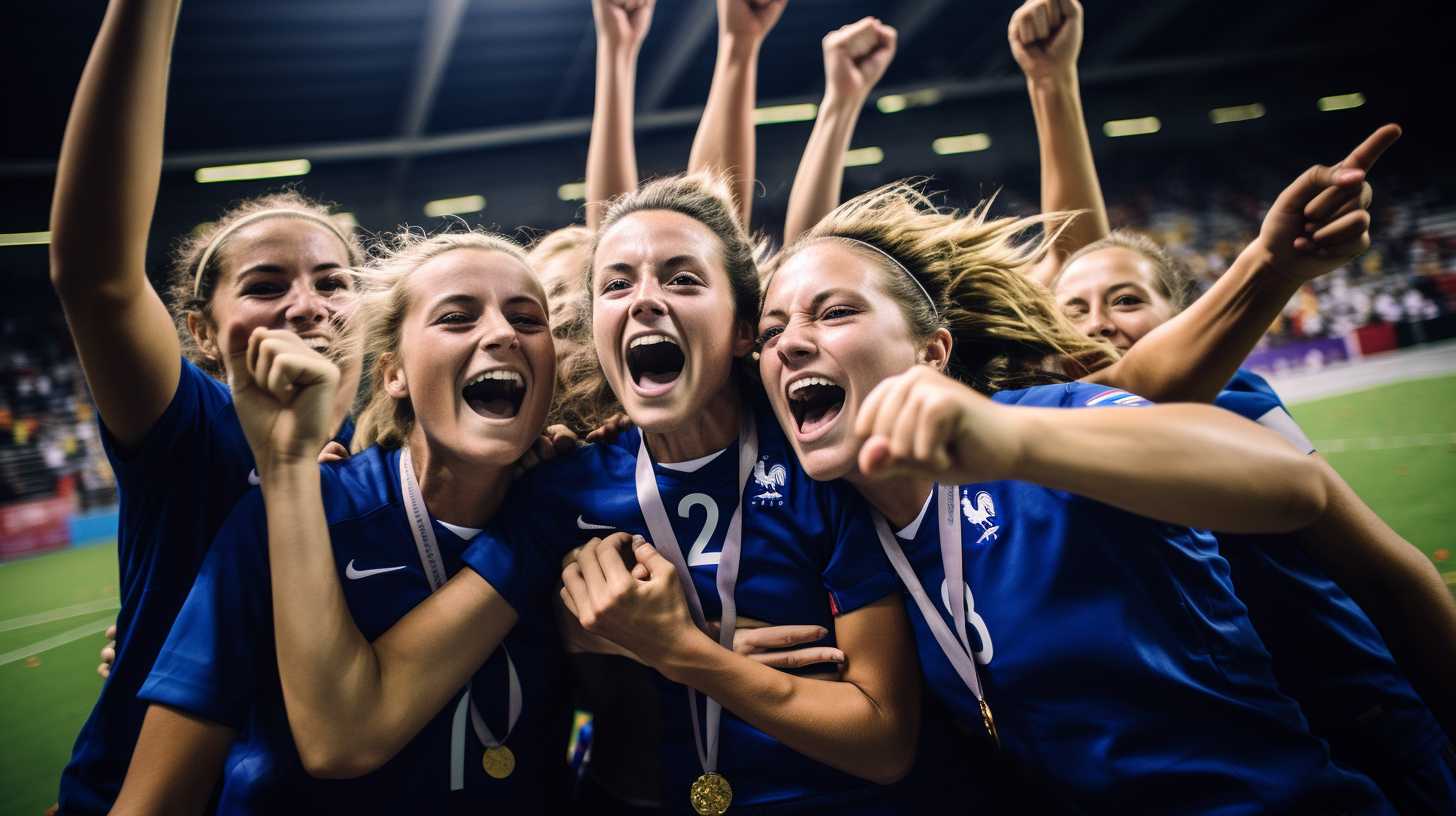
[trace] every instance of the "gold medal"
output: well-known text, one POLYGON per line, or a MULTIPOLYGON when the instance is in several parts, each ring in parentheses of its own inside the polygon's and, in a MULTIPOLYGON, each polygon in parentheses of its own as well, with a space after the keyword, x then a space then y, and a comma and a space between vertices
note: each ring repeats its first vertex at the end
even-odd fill
POLYGON ((728 810, 732 800, 732 789, 725 777, 715 772, 707 772, 698 777, 692 784, 690 790, 690 803, 696 813, 702 816, 720 816, 728 810))
POLYGON ((484 771, 494 779, 504 779, 512 774, 516 766, 516 760, 511 749, 503 745, 486 748, 482 758, 482 766, 484 771))
POLYGON ((979 705, 983 718, 984 725, 988 733, 998 748, 1000 747, 999 737, 990 707, 984 699, 980 699, 979 705))

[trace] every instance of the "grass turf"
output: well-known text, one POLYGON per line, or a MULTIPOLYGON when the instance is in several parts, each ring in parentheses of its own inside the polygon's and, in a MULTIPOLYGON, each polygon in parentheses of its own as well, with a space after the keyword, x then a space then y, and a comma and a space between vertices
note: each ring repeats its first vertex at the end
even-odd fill
MULTIPOLYGON (((0 814, 39 814, 55 800, 59 774, 102 683, 94 671, 103 638, 99 633, 43 652, 33 660, 20 660, 0 667, 0 735, 0 814)), ((1448 497, 1456 481, 1456 445, 1450 444, 1326 453, 1332 464, 1368 503, 1398 531, 1433 557, 1451 582, 1456 581, 1456 563, 1445 550, 1456 549, 1456 503, 1448 497)), ((1456 432, 1456 377, 1445 377, 1392 385, 1291 406, 1295 417, 1313 440, 1389 438, 1402 435, 1456 432)), ((0 622, 73 605, 116 597, 116 559, 114 543, 65 551, 0 565, 0 622)), ((102 623, 115 613, 102 611, 0 633, 0 655, 95 620, 102 623)))

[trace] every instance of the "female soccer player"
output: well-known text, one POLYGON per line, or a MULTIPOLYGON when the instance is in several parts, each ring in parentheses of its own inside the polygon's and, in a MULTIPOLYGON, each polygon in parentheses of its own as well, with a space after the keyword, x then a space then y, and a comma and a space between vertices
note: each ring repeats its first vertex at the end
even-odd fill
MULTIPOLYGON (((508 605, 498 596, 465 650, 480 667, 412 739, 370 750, 368 736, 383 724, 376 715, 329 726, 355 749, 323 754, 292 742, 289 723, 303 727, 307 710, 284 709, 278 667, 315 662, 334 640, 377 636, 459 570, 466 545, 502 503, 515 463, 537 438, 552 397, 556 370, 545 297, 518 246, 484 233, 446 234, 427 239, 404 233, 395 251, 367 276, 382 286, 358 305, 373 369, 370 401, 360 418, 356 446, 369 446, 340 464, 320 467, 311 453, 328 435, 328 398, 340 374, 332 363, 287 333, 258 329, 229 362, 230 378, 242 426, 257 461, 263 488, 241 501, 218 535, 141 696, 157 710, 178 710, 202 725, 184 734, 159 731, 149 713, 118 808, 148 810, 157 804, 202 807, 220 766, 199 762, 199 746, 235 744, 223 776, 219 808, 226 812, 440 810, 467 805, 540 812, 548 790, 560 790, 565 733, 556 629, 547 596, 508 605), (299 592, 352 616, 361 629, 327 630, 292 613, 299 592), (322 569, 337 577, 301 585, 292 576, 322 569), (311 779, 359 775, 366 766, 380 770, 345 783, 311 779), (323 648, 296 651, 300 634, 323 648)), ((394 678, 363 665, 330 664, 329 671, 392 686, 394 678)))
MULTIPOLYGON (((1433 565, 1370 510, 1321 457, 1315 456, 1330 488, 1330 505, 1315 523, 1289 537, 1220 536, 1220 554, 1228 561, 1235 587, 1271 657, 1280 688, 1299 703, 1314 733, 1327 741, 1336 760, 1373 778, 1403 813, 1447 813, 1456 811, 1456 778, 1451 741, 1403 674, 1371 619, 1319 564, 1328 553, 1358 547, 1382 554, 1375 564, 1400 565, 1380 580, 1380 595, 1400 595, 1399 608, 1417 623, 1423 649, 1444 642, 1439 632, 1456 633, 1456 605, 1433 565)), ((1191 283, 1168 254, 1145 236, 1116 231, 1073 254, 1053 284, 1055 297, 1078 329, 1125 350, 1180 311, 1187 303, 1191 283)), ((1277 431, 1302 453, 1316 452, 1269 384, 1252 371, 1239 370, 1214 403, 1277 431)), ((1449 707, 1450 683, 1427 683, 1433 699, 1449 707)), ((1391 607, 1389 598, 1376 597, 1376 609, 1391 607)))
MULTIPOLYGON (((326 209, 293 193, 256 199, 231 210, 183 246, 171 277, 174 313, 170 313, 145 276, 146 244, 161 172, 167 69, 179 4, 176 0, 113 0, 77 90, 60 157, 52 215, 51 274, 97 407, 106 451, 117 476, 121 504, 118 543, 121 605, 114 665, 61 779, 60 808, 65 813, 103 813, 111 807, 126 771, 146 708, 135 698, 192 583, 206 548, 234 503, 257 481, 256 466, 237 421, 228 389, 218 379, 227 357, 257 328, 292 331, 315 350, 334 353, 337 318, 353 285, 347 270, 359 256, 351 231, 334 223, 326 209)), ((331 402, 330 430, 349 435, 345 414, 358 385, 359 363, 346 359, 331 402)))
POLYGON ((1389 808, 1370 782, 1337 768, 1306 728, 1296 705, 1278 692, 1261 645, 1231 587, 1212 538, 1181 525, 1233 529, 1294 529, 1311 520, 1324 504, 1320 474, 1286 447, 1267 460, 1268 434, 1204 406, 1172 405, 1125 411, 1052 412, 1045 408, 1148 405, 1122 390, 1065 382, 1079 365, 1047 366, 1048 360, 1074 360, 1101 347, 1075 333, 1038 289, 1022 279, 1022 268, 1036 259, 1009 243, 1025 223, 934 213, 913 189, 892 187, 867 194, 839 208, 789 250, 765 297, 761 369, 766 389, 804 464, 814 478, 847 477, 883 516, 879 538, 909 591, 926 679, 969 725, 999 735, 1001 745, 1084 809, 1193 812, 1328 809, 1383 812, 1389 808), (937 372, 944 371, 993 395, 993 402, 937 372))

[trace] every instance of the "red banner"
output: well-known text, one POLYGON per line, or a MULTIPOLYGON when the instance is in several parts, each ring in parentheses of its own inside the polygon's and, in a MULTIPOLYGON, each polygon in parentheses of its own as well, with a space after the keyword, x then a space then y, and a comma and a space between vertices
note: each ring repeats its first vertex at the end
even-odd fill
POLYGON ((18 502, 0 507, 0 560, 62 548, 70 542, 69 519, 73 511, 74 499, 68 495, 18 502))

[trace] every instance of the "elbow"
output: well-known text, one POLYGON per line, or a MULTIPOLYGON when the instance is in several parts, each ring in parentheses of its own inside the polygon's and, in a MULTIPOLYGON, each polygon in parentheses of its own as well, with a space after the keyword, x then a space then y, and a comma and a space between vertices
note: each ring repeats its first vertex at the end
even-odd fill
POLYGON ((307 744, 301 741, 297 745, 300 759, 305 770, 310 776, 320 779, 354 779, 365 775, 381 767, 389 759, 357 744, 351 745, 342 741, 332 744, 307 744))
POLYGON ((897 733, 890 735, 885 744, 877 750, 868 752, 871 762, 860 769, 857 775, 871 782, 881 785, 892 785, 904 779, 911 771, 915 763, 918 739, 917 728, 912 727, 896 728, 897 733))
POLYGON ((1301 456, 1287 483, 1291 487, 1281 515, 1279 532, 1290 532, 1303 529, 1318 521, 1325 514, 1329 501, 1329 491, 1324 474, 1315 462, 1307 456, 1301 456))

